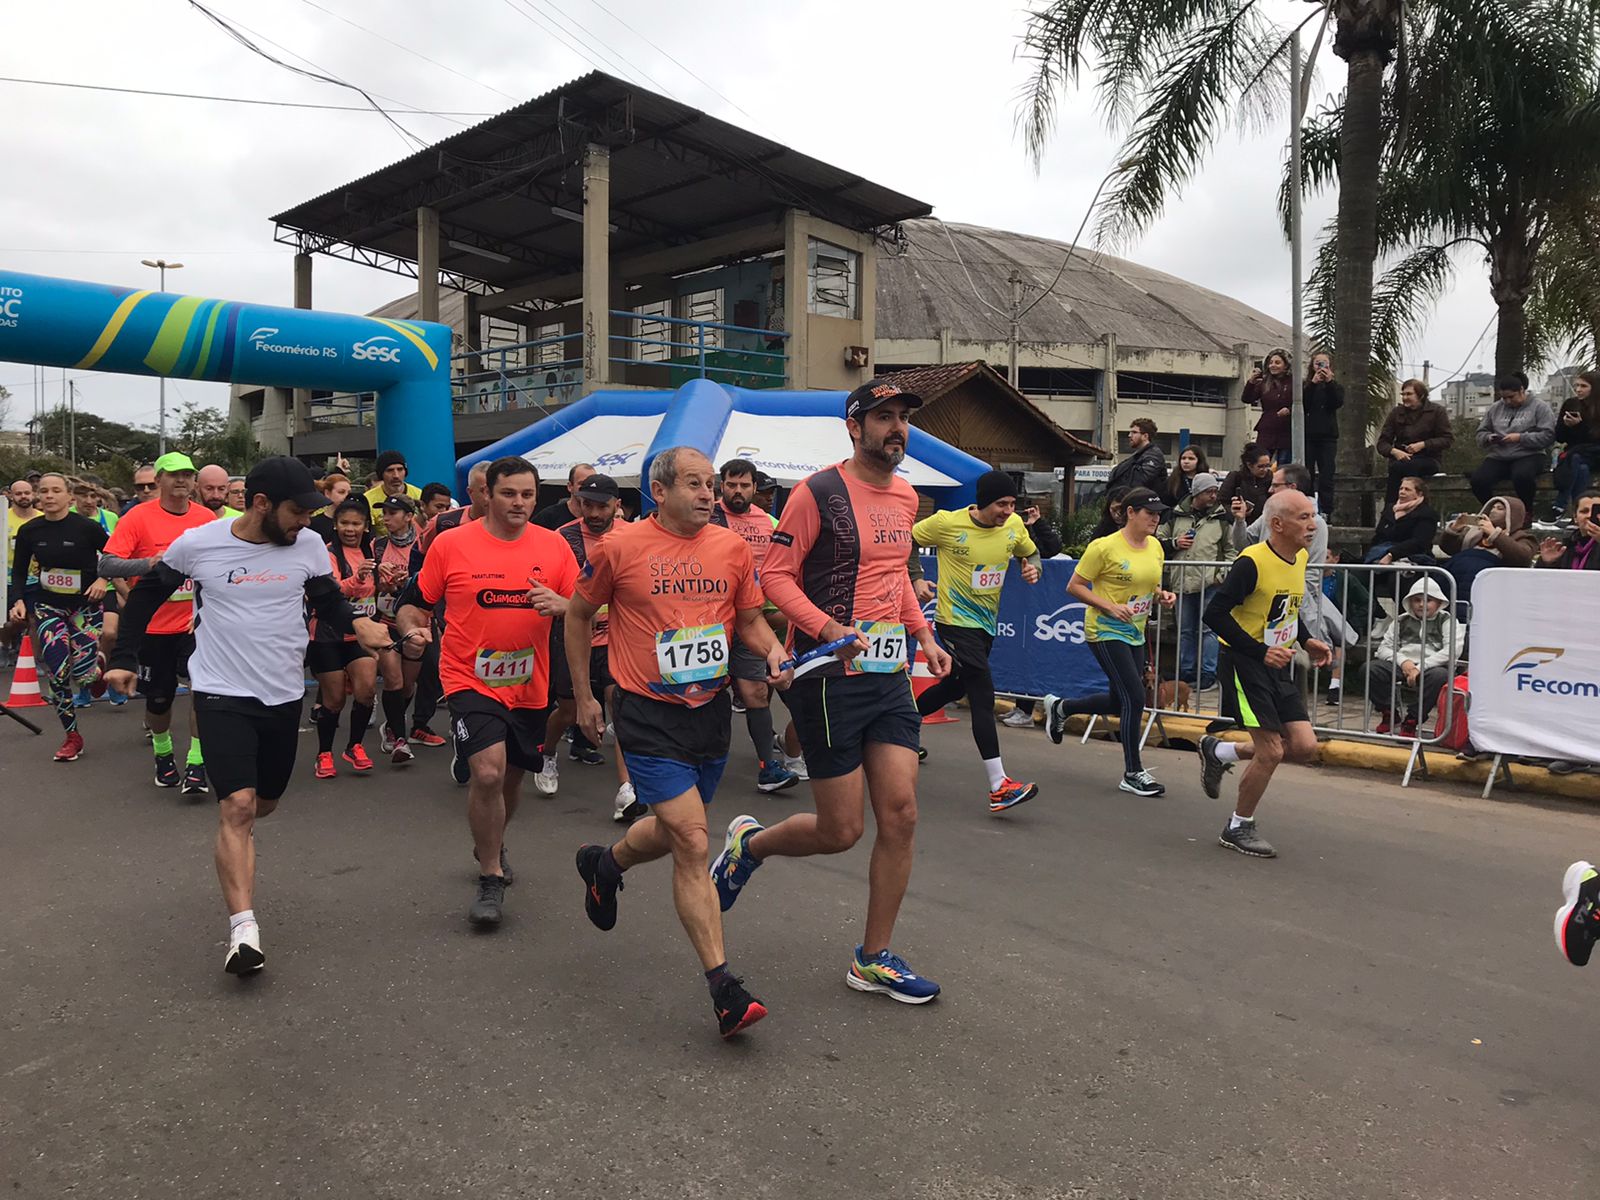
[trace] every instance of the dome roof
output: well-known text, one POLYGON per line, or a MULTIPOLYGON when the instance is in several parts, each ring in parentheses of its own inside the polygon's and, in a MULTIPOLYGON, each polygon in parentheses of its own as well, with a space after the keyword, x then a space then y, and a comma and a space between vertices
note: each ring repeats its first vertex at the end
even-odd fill
MULTIPOLYGON (((943 329, 958 341, 1005 341, 1009 336, 1010 273, 1017 268, 1024 282, 1024 307, 1034 302, 1055 277, 1070 245, 1056 240, 927 218, 901 222, 909 243, 903 253, 879 252, 875 335, 878 339, 935 340, 943 329), (985 306, 974 295, 974 288, 995 310, 985 306)), ((1241 341, 1258 353, 1288 343, 1291 331, 1287 325, 1224 295, 1126 260, 1082 249, 1072 257, 1055 288, 1023 317, 1019 331, 1023 343, 1092 344, 1110 332, 1121 348, 1228 354, 1241 341)))

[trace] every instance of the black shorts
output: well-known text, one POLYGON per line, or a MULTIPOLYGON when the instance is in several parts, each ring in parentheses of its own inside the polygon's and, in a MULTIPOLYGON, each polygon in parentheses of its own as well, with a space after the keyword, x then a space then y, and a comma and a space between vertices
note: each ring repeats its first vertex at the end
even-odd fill
POLYGON ((731 700, 728 688, 724 688, 708 703, 694 708, 641 695, 619 688, 614 701, 613 715, 617 744, 631 754, 698 765, 724 758, 729 754, 731 735, 731 700))
MULTIPOLYGON (((551 687, 554 698, 559 701, 573 700, 575 696, 571 674, 564 647, 558 644, 552 648, 551 687)), ((603 703, 605 689, 610 683, 608 646, 603 645, 591 647, 589 670, 591 690, 594 697, 603 703)))
POLYGON ((873 742, 919 749, 922 720, 918 712, 907 672, 799 679, 785 695, 802 747, 809 776, 814 780, 846 776, 862 766, 865 743, 873 742))
POLYGON ((147 635, 140 646, 139 659, 139 689, 148 702, 170 704, 175 698, 179 680, 188 680, 188 662, 194 648, 194 637, 189 633, 160 635, 147 635))
POLYGON ((298 741, 301 701, 269 706, 254 698, 195 693, 193 699, 199 737, 205 748, 207 773, 218 799, 246 789, 253 789, 258 797, 272 801, 282 796, 292 774, 298 741))
POLYGON ((355 662, 372 656, 358 642, 341 640, 336 642, 318 641, 309 642, 306 661, 311 672, 317 675, 342 671, 355 662))
POLYGON ((1225 645, 1219 647, 1218 676, 1221 693, 1221 713, 1245 730, 1257 729, 1281 733, 1287 724, 1310 721, 1305 703, 1289 667, 1273 668, 1259 660, 1231 654, 1225 645))
POLYGON ((987 675, 991 674, 990 657, 995 637, 983 630, 970 627, 936 623, 935 629, 938 640, 951 656, 956 670, 961 673, 987 675))
POLYGON ((458 754, 467 759, 496 745, 504 744, 508 766, 536 772, 542 769, 542 747, 547 725, 547 709, 513 709, 476 691, 462 690, 446 696, 458 754))

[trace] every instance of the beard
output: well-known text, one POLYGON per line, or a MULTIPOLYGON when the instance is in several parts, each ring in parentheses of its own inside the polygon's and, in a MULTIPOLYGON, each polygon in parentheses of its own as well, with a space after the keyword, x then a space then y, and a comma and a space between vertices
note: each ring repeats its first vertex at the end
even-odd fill
POLYGON ((598 519, 585 517, 582 522, 590 534, 596 537, 604 536, 611 528, 615 518, 609 517, 598 519))
POLYGON ((905 456, 905 442, 897 437, 891 437, 875 443, 863 438, 860 444, 864 455, 874 462, 891 470, 899 466, 905 456))
POLYGON ((299 530, 291 532, 285 529, 279 520, 276 510, 272 510, 266 513, 262 521, 262 531, 272 543, 281 546, 291 546, 295 543, 299 530))
POLYGON ((725 495, 722 502, 728 510, 737 515, 741 515, 749 511, 753 503, 753 498, 748 498, 741 495, 725 495))

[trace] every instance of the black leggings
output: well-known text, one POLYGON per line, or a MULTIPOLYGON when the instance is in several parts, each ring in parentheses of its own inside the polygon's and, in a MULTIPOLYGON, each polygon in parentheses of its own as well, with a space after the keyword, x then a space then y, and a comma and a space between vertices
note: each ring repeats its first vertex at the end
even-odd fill
POLYGON ((973 737, 981 758, 987 761, 1001 756, 994 713, 995 690, 989 655, 995 637, 981 630, 938 623, 936 629, 939 640, 953 658, 950 674, 923 692, 917 703, 919 714, 927 716, 965 695, 969 698, 973 737))
POLYGON ((1088 642, 1091 652, 1110 682, 1110 691, 1082 698, 1060 701, 1062 712, 1069 714, 1115 715, 1120 718, 1120 735, 1125 763, 1125 772, 1131 774, 1143 770, 1139 748, 1145 704, 1143 661, 1146 648, 1112 640, 1088 642))
POLYGON ((1305 451, 1307 460, 1306 464, 1312 473, 1313 488, 1321 514, 1327 516, 1333 512, 1336 473, 1337 439, 1317 439, 1307 438, 1305 451))

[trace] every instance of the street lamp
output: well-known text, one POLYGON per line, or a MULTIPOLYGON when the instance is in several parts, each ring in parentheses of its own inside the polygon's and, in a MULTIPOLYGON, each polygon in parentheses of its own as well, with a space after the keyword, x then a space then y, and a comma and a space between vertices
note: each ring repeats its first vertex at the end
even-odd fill
MULTIPOLYGON (((159 378, 159 423, 158 427, 159 443, 159 452, 165 455, 167 447, 166 428, 165 376, 159 378)), ((160 291, 165 292, 165 272, 169 269, 180 269, 185 265, 180 262, 169 262, 163 259, 142 259, 142 265, 159 270, 160 276, 160 291)))

